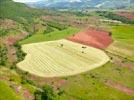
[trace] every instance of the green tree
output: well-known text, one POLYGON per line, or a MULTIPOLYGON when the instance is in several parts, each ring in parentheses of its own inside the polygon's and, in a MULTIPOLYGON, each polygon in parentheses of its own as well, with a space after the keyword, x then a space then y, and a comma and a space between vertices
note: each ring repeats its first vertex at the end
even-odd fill
POLYGON ((2 45, 0 45, 0 65, 4 65, 2 66, 6 65, 7 61, 8 57, 7 59, 7 50, 6 46, 2 45))
POLYGON ((41 90, 37 90, 35 93, 35 100, 55 100, 56 96, 54 92, 52 87, 48 85, 46 85, 42 87, 42 92, 41 90))

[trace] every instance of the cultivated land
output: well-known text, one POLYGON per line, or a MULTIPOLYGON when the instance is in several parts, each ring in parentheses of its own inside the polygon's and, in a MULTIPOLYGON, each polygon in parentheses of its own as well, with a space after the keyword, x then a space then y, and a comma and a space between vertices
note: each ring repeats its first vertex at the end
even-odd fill
MULTIPOLYGON (((54 94, 57 96, 50 100, 134 100, 134 35, 134 31, 133 12, 125 10, 118 10, 96 11, 92 10, 72 11, 62 11, 43 9, 36 9, 28 7, 24 4, 16 3, 11 0, 0 0, 0 100, 43 100, 45 99, 40 97, 46 95, 51 98, 52 96, 50 88, 53 88, 54 94), (87 57, 88 54, 85 54, 87 50, 88 46, 84 47, 80 46, 78 50, 74 50, 72 44, 70 47, 60 44, 59 43, 59 39, 67 38, 69 37, 73 38, 84 41, 83 42, 73 41, 85 44, 94 42, 97 44, 87 44, 90 46, 97 47, 101 47, 109 57, 110 61, 103 65, 97 68, 76 75, 70 76, 46 78, 47 77, 39 77, 39 75, 34 75, 19 69, 18 70, 17 63, 23 61, 25 57, 27 58, 32 53, 38 49, 39 49, 36 54, 31 56, 30 64, 38 63, 45 59, 50 62, 55 61, 49 65, 52 65, 47 67, 37 66, 36 69, 39 73, 40 69, 44 75, 45 68, 54 68, 58 59, 59 64, 60 63, 58 67, 61 67, 61 63, 65 67, 70 64, 69 68, 73 68, 74 64, 79 66, 74 68, 76 69, 80 66, 81 62, 92 62, 90 61, 94 57, 93 61, 100 62, 95 59, 100 59, 100 54, 95 54, 92 58, 92 53, 87 57), (24 52, 21 51, 21 45, 30 45, 30 43, 37 43, 40 42, 45 42, 44 47, 40 46, 36 48, 29 48, 35 50, 30 53, 26 56, 24 52), (91 31, 87 34, 84 32, 80 32, 82 30, 89 29, 89 27, 98 30, 91 31), (42 50, 49 53, 48 58, 43 58, 42 50), (42 94, 43 86, 47 84, 51 87, 46 89, 42 94), (52 41, 57 39, 58 41, 54 43, 46 42, 48 41, 52 41), (101 30, 105 30, 107 34, 101 34, 101 30), (38 52, 39 52, 41 58, 37 58, 38 52), (90 60, 86 61, 85 58, 80 58, 83 56, 90 60), (69 54, 73 60, 69 60, 69 54), (50 55, 52 55, 52 60, 50 61, 50 55), (46 43, 50 44, 46 48, 46 43), (74 34, 78 32, 83 34, 74 34), (57 48, 54 51, 53 48, 57 48), (112 38, 112 43, 110 42, 112 38), (63 61, 68 62, 64 63, 63 61), (47 50, 51 48, 51 50, 47 50), (67 59, 68 61, 64 61, 67 59), (76 62, 74 61, 79 60, 76 62)), ((42 62, 43 65, 49 63, 42 62)), ((26 69, 30 67, 26 65, 26 69)), ((89 68, 90 67, 84 66, 85 67, 89 68)))
POLYGON ((97 48, 104 49, 108 47, 112 42, 112 39, 110 35, 108 34, 111 34, 107 32, 102 30, 98 30, 93 28, 90 28, 85 31, 81 32, 80 32, 77 34, 68 38, 69 40, 80 43, 91 46, 97 48))
POLYGON ((109 61, 109 57, 102 51, 98 49, 92 48, 94 47, 89 47, 81 44, 75 43, 64 39, 62 40, 54 41, 38 43, 25 45, 22 46, 22 50, 27 53, 25 60, 17 64, 18 67, 23 70, 39 76, 46 77, 50 77, 65 76, 74 75, 80 73, 85 72, 92 69, 99 67, 109 61))

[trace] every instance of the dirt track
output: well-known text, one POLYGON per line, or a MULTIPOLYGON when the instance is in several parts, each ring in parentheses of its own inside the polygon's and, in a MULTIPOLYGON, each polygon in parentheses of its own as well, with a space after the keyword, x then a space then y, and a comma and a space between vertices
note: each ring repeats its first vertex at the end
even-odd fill
POLYGON ((116 83, 110 80, 109 79, 106 83, 106 85, 108 85, 109 86, 117 89, 130 95, 134 95, 134 89, 129 89, 128 87, 121 85, 123 84, 116 83))

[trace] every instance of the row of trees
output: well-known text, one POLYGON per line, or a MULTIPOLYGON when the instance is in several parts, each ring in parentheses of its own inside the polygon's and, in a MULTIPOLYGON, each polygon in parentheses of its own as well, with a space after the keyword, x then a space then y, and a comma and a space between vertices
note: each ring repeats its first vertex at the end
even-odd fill
POLYGON ((16 48, 17 62, 23 61, 21 60, 24 60, 25 55, 26 57, 26 53, 24 53, 21 49, 21 47, 17 42, 16 44, 14 44, 15 49, 16 48))
POLYGON ((51 27, 53 27, 59 30, 63 30, 67 28, 67 26, 62 24, 60 24, 57 22, 51 21, 47 21, 47 25, 51 27))
POLYGON ((35 100, 55 100, 56 96, 56 93, 54 92, 52 87, 48 85, 44 85, 41 89, 36 91, 34 95, 35 95, 35 100))
POLYGON ((7 50, 6 46, 2 45, 0 45, 0 65, 1 65, 5 66, 7 62, 7 58, 8 60, 7 55, 7 50))
POLYGON ((129 19, 122 16, 117 15, 111 12, 103 11, 97 11, 97 12, 100 16, 104 16, 105 17, 113 20, 117 20, 127 24, 134 24, 134 21, 130 20, 129 19))

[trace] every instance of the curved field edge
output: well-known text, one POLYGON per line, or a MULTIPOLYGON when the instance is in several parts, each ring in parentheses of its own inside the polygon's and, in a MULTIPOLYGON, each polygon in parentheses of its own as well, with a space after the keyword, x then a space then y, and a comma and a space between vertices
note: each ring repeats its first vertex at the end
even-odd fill
POLYGON ((77 43, 63 39, 61 40, 53 41, 37 43, 22 45, 22 50, 27 53, 27 57, 26 55, 25 60, 17 64, 18 68, 19 68, 32 74, 42 77, 55 77, 70 76, 82 73, 93 69, 99 67, 103 65, 109 61, 109 57, 101 50, 91 47, 87 46, 77 43), (62 44, 63 46, 60 45, 62 44), (86 48, 83 48, 84 47, 86 48))

